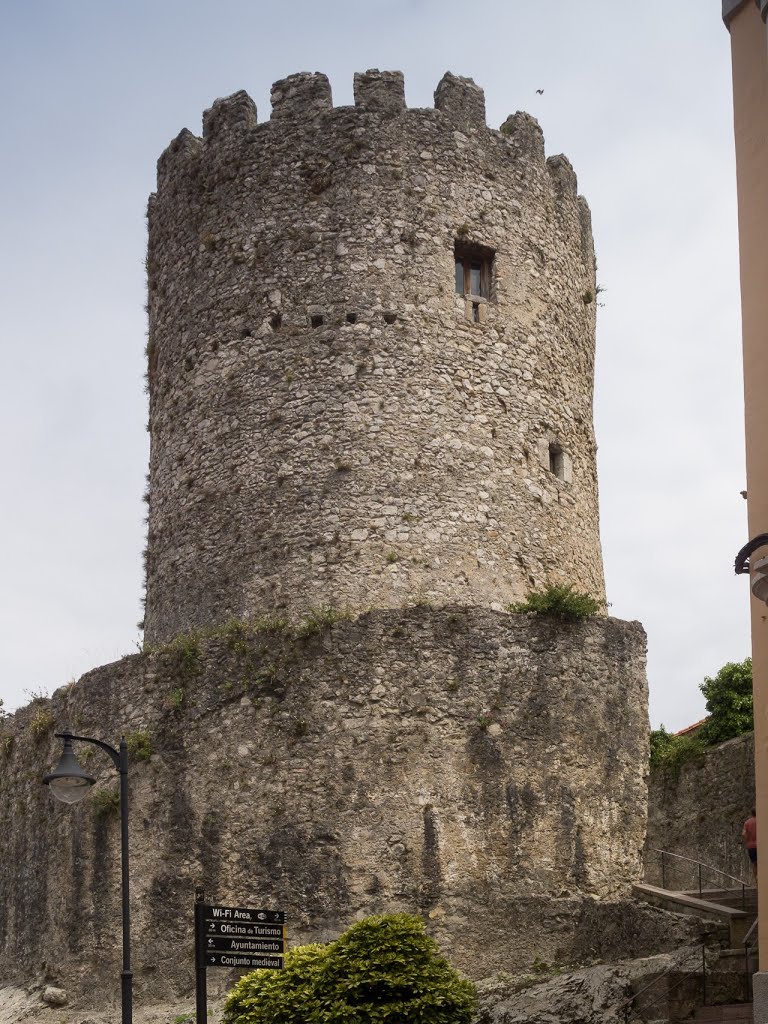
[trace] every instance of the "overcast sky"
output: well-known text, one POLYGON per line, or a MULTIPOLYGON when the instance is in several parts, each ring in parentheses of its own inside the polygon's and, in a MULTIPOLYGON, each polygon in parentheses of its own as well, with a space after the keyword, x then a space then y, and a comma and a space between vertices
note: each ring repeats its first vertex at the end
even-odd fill
POLYGON ((463 0, 301 0, 133 0, 125 5, 97 0, 1 0, 0 75, 4 95, 0 267, 0 471, 2 475, 0 589, 0 694, 9 708, 134 649, 139 639, 144 476, 149 452, 143 384, 145 208, 159 154, 183 126, 199 133, 201 113, 215 98, 245 87, 266 119, 272 82, 298 70, 320 70, 329 75, 336 104, 352 103, 352 73, 372 67, 404 70, 408 104, 426 107, 444 70, 472 77, 485 88, 489 124, 497 128, 509 113, 526 109, 542 123, 548 154, 567 153, 592 210, 604 306, 599 310, 596 409, 603 543, 611 614, 642 621, 648 633, 652 723, 678 729, 704 714, 698 683, 726 662, 749 654, 747 583, 733 574, 732 561, 746 535, 737 246, 729 45, 717 0, 648 0, 630 5, 609 0, 488 0, 472 8, 463 0))

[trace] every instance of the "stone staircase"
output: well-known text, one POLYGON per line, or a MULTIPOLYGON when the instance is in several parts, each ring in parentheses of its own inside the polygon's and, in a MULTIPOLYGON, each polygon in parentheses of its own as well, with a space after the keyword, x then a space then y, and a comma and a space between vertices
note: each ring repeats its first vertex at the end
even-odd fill
MULTIPOLYGON (((757 914, 757 889, 746 885, 743 891, 739 887, 723 888, 702 888, 700 899, 727 906, 744 911, 753 917, 757 914)), ((683 891, 685 896, 699 897, 699 889, 683 891)))
MULTIPOLYGON (((712 962, 710 951, 705 986, 703 979, 698 994, 686 990, 691 985, 684 985, 676 997, 667 1002, 669 1019, 718 1023, 730 1021, 753 1022, 752 1002, 736 1002, 749 998, 749 975, 757 969, 757 949, 750 947, 750 961, 746 959, 744 941, 757 915, 757 894, 755 888, 738 884, 720 888, 715 887, 673 890, 646 883, 635 885, 635 895, 645 901, 678 913, 687 913, 726 925, 729 948, 721 948, 712 962)), ((676 985, 671 980, 670 989, 676 985)))
POLYGON ((741 947, 744 939, 756 916, 756 891, 748 887, 743 893, 741 888, 721 889, 702 889, 700 895, 699 890, 668 890, 645 883, 639 883, 634 886, 635 895, 647 902, 680 913, 687 913, 713 920, 719 920, 728 925, 730 938, 729 947, 736 949, 741 947))
POLYGON ((735 1021, 748 1022, 753 1022, 753 1012, 751 1003, 743 1003, 739 1004, 729 1004, 725 1005, 700 1007, 695 1013, 692 1021, 708 1022, 712 1024, 722 1024, 735 1021))

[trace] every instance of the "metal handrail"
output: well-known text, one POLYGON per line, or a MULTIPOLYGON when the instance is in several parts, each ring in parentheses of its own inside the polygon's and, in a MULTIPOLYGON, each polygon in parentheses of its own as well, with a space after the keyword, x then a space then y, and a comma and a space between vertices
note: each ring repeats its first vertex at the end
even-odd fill
MULTIPOLYGON (((691 949, 650 982, 642 987, 621 1005, 618 1009, 623 1010, 630 1006, 638 997, 652 988, 694 956, 701 956, 702 970, 703 1003, 706 1003, 706 960, 705 945, 700 946, 691 949)), ((685 979, 683 978, 673 989, 679 986, 685 979)))
MULTIPOLYGON (((682 853, 673 853, 669 850, 660 850, 656 847, 652 845, 651 849, 653 853, 662 853, 666 857, 673 857, 677 860, 687 860, 689 864, 697 864, 701 867, 705 867, 712 871, 716 871, 726 879, 730 879, 732 883, 737 881, 740 886, 746 885, 743 879, 737 879, 735 874, 730 874, 713 864, 709 864, 702 860, 694 860, 693 857, 684 857, 682 853)), ((755 887, 748 886, 749 890, 755 887)))
POLYGON ((660 850, 656 847, 651 847, 652 852, 662 854, 662 888, 667 889, 667 873, 665 861, 665 857, 673 857, 677 860, 684 860, 691 864, 696 864, 698 868, 698 896, 702 894, 701 881, 701 868, 705 868, 709 871, 715 871, 723 877, 737 883, 741 891, 741 905, 744 909, 746 905, 746 889, 752 889, 754 886, 749 886, 741 879, 737 879, 735 874, 730 874, 714 864, 708 864, 702 860, 696 860, 692 857, 687 857, 680 853, 673 853, 669 850, 660 850))
POLYGON ((750 941, 753 934, 758 925, 758 918, 756 917, 753 923, 747 932, 743 940, 745 956, 746 995, 749 1002, 752 997, 752 980, 750 970, 750 955, 757 943, 750 941))

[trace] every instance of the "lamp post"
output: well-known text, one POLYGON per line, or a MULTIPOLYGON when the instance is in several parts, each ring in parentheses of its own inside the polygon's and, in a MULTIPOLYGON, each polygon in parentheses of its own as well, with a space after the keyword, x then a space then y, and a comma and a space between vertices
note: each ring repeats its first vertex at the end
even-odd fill
POLYGON ((73 741, 89 743, 102 749, 110 756, 120 776, 121 859, 122 891, 122 960, 121 985, 122 1024, 132 1024, 132 977, 130 949, 129 860, 128 837, 128 752, 125 737, 121 738, 119 750, 98 739, 73 735, 68 729, 54 735, 64 741, 63 751, 58 764, 53 771, 44 776, 43 782, 48 785, 56 798, 67 804, 72 804, 81 800, 96 780, 86 773, 77 761, 73 749, 73 741))

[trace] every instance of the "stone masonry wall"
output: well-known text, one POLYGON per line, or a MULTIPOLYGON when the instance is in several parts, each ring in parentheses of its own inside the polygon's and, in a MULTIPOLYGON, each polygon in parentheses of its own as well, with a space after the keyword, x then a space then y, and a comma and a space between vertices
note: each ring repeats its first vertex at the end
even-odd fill
POLYGON ((146 636, 155 643, 194 626, 282 608, 294 619, 311 606, 396 607, 420 599, 500 608, 545 581, 573 583, 603 597, 592 409, 595 313, 595 262, 588 209, 565 157, 545 157, 541 129, 531 116, 517 112, 497 132, 486 127, 483 92, 469 80, 446 74, 435 93, 435 109, 406 109, 401 74, 371 71, 355 77, 355 106, 334 108, 325 75, 297 74, 272 87, 272 119, 258 124, 254 102, 243 91, 216 102, 204 115, 202 140, 184 130, 159 159, 157 192, 149 203, 149 371, 151 447, 146 636), (454 288, 454 245, 482 245, 495 253, 490 297, 473 308, 454 288), (559 472, 550 471, 549 443, 563 452, 559 472))
MULTIPOLYGON (((648 830, 645 856, 647 881, 661 885, 660 856, 652 851, 660 849, 702 861, 752 884, 751 869, 741 841, 741 829, 754 804, 754 735, 749 733, 706 751, 695 760, 681 766, 679 773, 654 769, 649 778, 648 830)), ((697 870, 689 866, 677 865, 671 857, 667 862, 667 883, 670 888, 689 887, 697 883, 697 870)), ((726 883, 715 874, 705 877, 705 884, 717 887, 726 883)))
POLYGON ((279 907, 288 911, 290 944, 329 938, 366 913, 403 909, 423 913, 448 955, 473 977, 545 959, 604 954, 609 938, 632 933, 632 950, 643 946, 654 912, 640 909, 632 920, 620 903, 638 874, 645 822, 647 728, 644 635, 639 625, 606 618, 570 625, 538 617, 452 607, 380 610, 331 626, 309 621, 298 631, 274 620, 230 626, 207 639, 186 636, 163 648, 100 668, 6 720, 0 731, 0 981, 25 981, 40 974, 72 991, 116 997, 119 968, 119 832, 117 815, 103 794, 116 788, 116 776, 104 754, 76 749, 97 780, 96 792, 74 808, 56 803, 40 781, 61 751, 53 726, 117 742, 121 731, 151 744, 151 757, 131 763, 131 843, 136 984, 141 1000, 190 990, 192 983, 192 903, 196 884, 214 900, 279 907))

